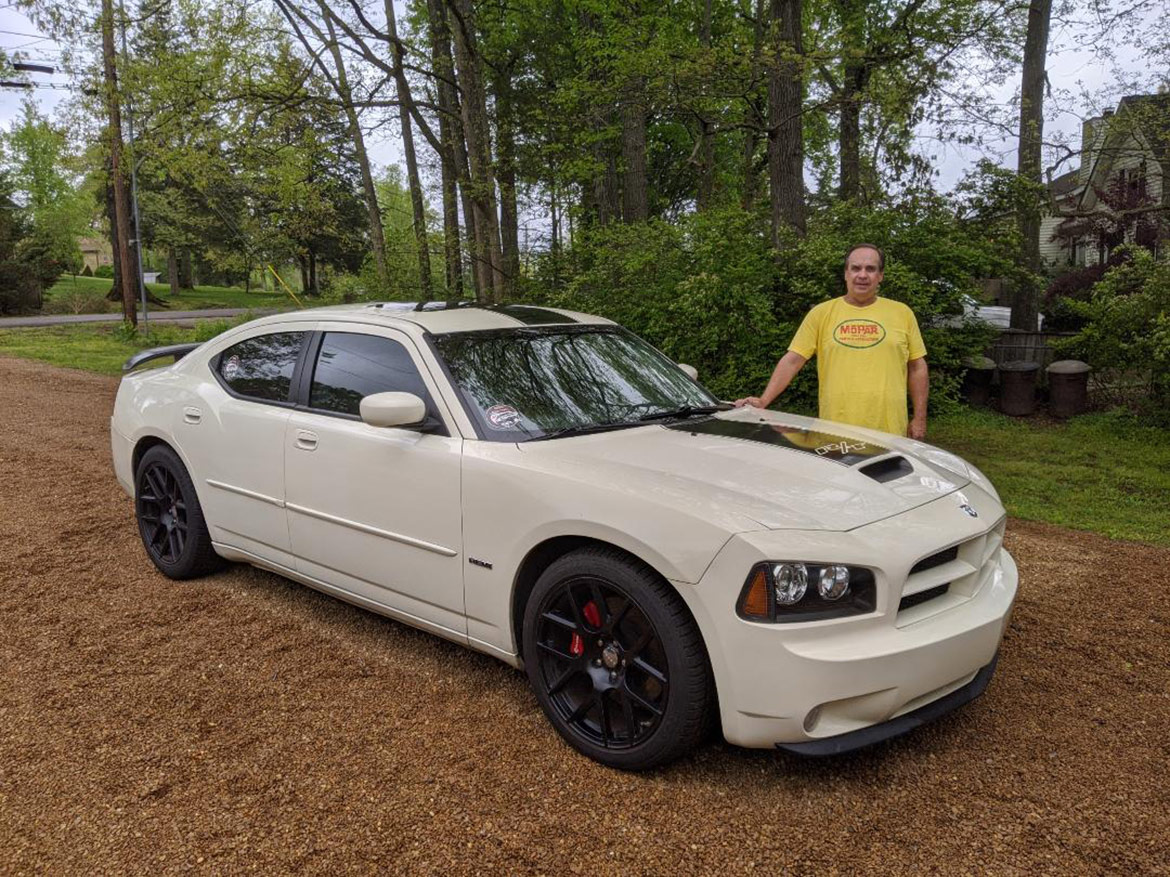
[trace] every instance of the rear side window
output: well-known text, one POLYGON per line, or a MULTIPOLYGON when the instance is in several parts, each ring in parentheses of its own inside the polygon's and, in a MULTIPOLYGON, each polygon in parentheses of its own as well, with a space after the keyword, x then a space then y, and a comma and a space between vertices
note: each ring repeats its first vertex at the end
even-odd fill
POLYGON ((232 346, 221 353, 216 368, 222 381, 236 394, 261 401, 289 402, 291 381, 305 333, 291 333, 279 333, 254 337, 232 346))
POLYGON ((365 396, 388 391, 408 392, 419 396, 426 404, 428 415, 438 416, 424 383, 407 350, 399 342, 383 337, 351 333, 330 333, 324 335, 311 382, 309 408, 360 416, 360 402, 365 396))

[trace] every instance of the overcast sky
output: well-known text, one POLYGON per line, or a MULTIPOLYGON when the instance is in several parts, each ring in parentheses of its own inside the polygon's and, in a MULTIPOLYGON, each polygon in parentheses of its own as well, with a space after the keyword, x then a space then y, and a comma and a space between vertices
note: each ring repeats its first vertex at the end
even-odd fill
MULTIPOLYGON (((1167 77, 1167 71, 1151 71, 1130 45, 1114 45, 1115 61, 1102 60, 1088 49, 1068 48, 1080 40, 1076 30, 1056 23, 1053 28, 1049 61, 1049 80, 1054 91, 1046 109, 1046 139, 1064 137, 1075 145, 1079 142, 1082 119, 1095 114, 1133 89, 1121 87, 1124 82, 1140 91, 1152 90, 1167 77)), ((962 146, 936 139, 931 125, 922 126, 920 146, 925 153, 934 157, 939 187, 947 191, 984 155, 1007 167, 1015 167, 1015 138, 974 121, 975 130, 986 139, 980 147, 962 146)), ((0 7, 0 45, 11 55, 15 50, 25 54, 29 62, 56 65, 60 63, 60 47, 42 33, 10 3, 0 7)), ((29 77, 38 85, 33 90, 0 89, 0 127, 7 128, 18 115, 23 98, 31 94, 45 114, 54 115, 72 84, 69 77, 59 72, 52 75, 33 74, 29 77)), ((372 160, 382 165, 401 161, 401 148, 395 128, 386 125, 374 134, 370 145, 372 160)), ((989 89, 983 107, 1006 109, 1018 91, 1018 74, 998 89, 989 89)), ((1165 27, 1165 19, 1152 5, 1143 16, 1142 26, 1152 33, 1165 27)))

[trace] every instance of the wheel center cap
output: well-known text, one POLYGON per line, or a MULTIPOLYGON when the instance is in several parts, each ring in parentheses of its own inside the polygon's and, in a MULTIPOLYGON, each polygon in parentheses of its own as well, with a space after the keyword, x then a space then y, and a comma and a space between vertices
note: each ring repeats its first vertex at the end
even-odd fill
POLYGON ((601 658, 602 662, 607 669, 612 670, 616 669, 620 662, 620 655, 619 650, 613 643, 604 648, 601 654, 601 658))

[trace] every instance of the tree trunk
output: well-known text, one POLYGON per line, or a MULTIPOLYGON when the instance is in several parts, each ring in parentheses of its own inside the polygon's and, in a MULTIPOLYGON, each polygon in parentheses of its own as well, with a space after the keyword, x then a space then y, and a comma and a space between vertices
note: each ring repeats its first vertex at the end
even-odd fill
POLYGON ((320 292, 318 278, 318 267, 316 253, 310 249, 308 256, 309 286, 310 294, 314 297, 320 297, 320 292))
POLYGON ((508 299, 513 296, 520 273, 520 262, 516 184, 515 138, 510 76, 510 69, 499 73, 496 90, 497 152, 499 175, 501 240, 504 277, 503 299, 508 299))
MULTIPOLYGON (((700 157, 699 180, 697 195, 697 207, 700 211, 708 209, 712 204, 714 193, 715 165, 715 143, 712 123, 704 115, 700 120, 700 157)), ((705 54, 710 52, 711 36, 712 0, 704 0, 700 25, 700 44, 705 54)))
POLYGON ((867 84, 869 74, 865 56, 867 50, 865 30, 866 26, 866 0, 838 0, 837 4, 845 39, 842 89, 840 95, 838 140, 839 152, 839 198, 844 201, 857 201, 861 196, 860 127, 860 116, 863 92, 867 84))
POLYGON ((648 204, 646 170, 646 129, 645 82, 638 76, 629 83, 622 110, 622 154, 624 165, 622 185, 622 198, 623 218, 626 223, 643 222, 648 217, 648 204))
POLYGON ((307 296, 311 294, 311 287, 309 273, 308 262, 307 257, 303 254, 298 254, 297 259, 301 276, 301 280, 302 294, 307 296))
MULTIPOLYGON (((742 207, 746 211, 752 209, 755 199, 757 184, 756 161, 755 157, 758 139, 757 128, 764 120, 750 97, 745 103, 744 119, 745 133, 742 173, 743 179, 742 207)), ((750 69, 750 84, 753 92, 759 75, 766 13, 765 0, 755 0, 755 19, 753 31, 753 45, 750 69)))
MULTIPOLYGON (((454 139, 458 123, 457 99, 454 93, 454 73, 451 61, 450 37, 441 0, 427 0, 433 69, 437 80, 438 114, 441 147, 439 151, 442 183, 444 230, 444 246, 447 299, 450 303, 463 298, 463 275, 461 254, 457 183, 459 174, 456 160, 454 139)), ((466 215, 469 221, 471 214, 469 209, 466 215)))
POLYGON ((180 289, 187 290, 191 290, 194 286, 191 253, 189 247, 182 247, 179 252, 178 273, 178 285, 180 289))
MULTIPOLYGON (((1052 4, 1052 0, 1031 0, 1022 69, 1018 167, 1019 176, 1034 187, 1025 204, 1020 208, 1018 221, 1021 239, 1021 264, 1034 278, 1041 272, 1040 245, 1041 200, 1038 194, 1042 185, 1042 152, 1044 93, 1046 81, 1046 59, 1052 4)), ((1010 328, 1036 331, 1039 291, 1037 282, 1030 278, 1014 292, 1010 328)))
POLYGON ((492 303, 498 303, 505 287, 497 209, 496 187, 492 163, 490 132, 482 70, 470 0, 447 0, 455 18, 454 29, 455 57, 460 88, 462 113, 471 177, 471 199, 475 217, 477 245, 476 259, 485 269, 485 285, 481 294, 492 303))
POLYGON ((336 74, 336 88, 349 124, 362 180, 363 193, 367 211, 368 226, 377 274, 382 294, 389 293, 389 279, 383 223, 363 133, 353 100, 342 53, 338 44, 332 19, 324 0, 319 0, 319 6, 329 34, 329 48, 333 61, 336 74))
POLYGON ((770 71, 769 86, 769 168, 771 187, 772 241, 774 248, 781 249, 784 229, 793 229, 802 237, 806 230, 803 166, 804 161, 802 124, 803 94, 802 0, 772 0, 772 22, 776 55, 770 71))
POLYGON ((398 40, 393 0, 385 0, 384 7, 394 60, 400 119, 413 213, 413 219, 418 255, 421 294, 422 300, 430 300, 432 293, 430 257, 423 196, 414 144, 412 124, 410 117, 413 101, 405 73, 403 44, 398 40))
POLYGON ((115 59, 112 0, 102 0, 101 20, 106 104, 108 116, 111 163, 111 183, 113 190, 114 212, 111 225, 111 237, 118 277, 115 286, 120 289, 124 320, 137 326, 136 291, 134 281, 136 275, 129 248, 131 233, 128 197, 123 166, 123 149, 120 111, 115 59))
POLYGON ((170 287, 170 294, 173 296, 178 294, 179 290, 178 261, 175 247, 168 248, 167 263, 167 268, 168 280, 170 287))

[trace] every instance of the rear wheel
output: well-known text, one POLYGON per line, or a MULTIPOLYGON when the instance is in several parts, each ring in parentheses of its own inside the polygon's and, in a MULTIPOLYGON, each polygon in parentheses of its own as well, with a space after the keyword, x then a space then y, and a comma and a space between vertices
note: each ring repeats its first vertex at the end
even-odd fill
POLYGON ((214 551, 193 483, 183 463, 174 451, 165 445, 156 445, 145 452, 137 467, 135 501, 136 513, 140 534, 148 555, 161 572, 173 579, 193 578, 210 573, 222 566, 223 561, 214 551))
POLYGON ((706 651, 694 622, 679 596, 649 568, 612 549, 593 548, 576 551, 555 561, 538 580, 526 608, 523 632, 525 664, 531 686, 552 724, 571 745, 597 761, 620 769, 641 770, 664 764, 694 747, 706 732, 713 691, 706 651))

